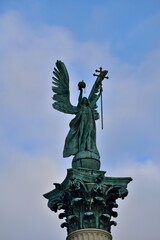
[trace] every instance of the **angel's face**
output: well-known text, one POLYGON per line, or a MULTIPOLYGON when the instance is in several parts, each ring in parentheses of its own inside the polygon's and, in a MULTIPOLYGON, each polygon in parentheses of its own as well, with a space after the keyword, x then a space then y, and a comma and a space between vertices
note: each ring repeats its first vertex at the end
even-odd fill
POLYGON ((85 96, 82 100, 82 105, 87 105, 88 106, 89 105, 88 100, 85 96))

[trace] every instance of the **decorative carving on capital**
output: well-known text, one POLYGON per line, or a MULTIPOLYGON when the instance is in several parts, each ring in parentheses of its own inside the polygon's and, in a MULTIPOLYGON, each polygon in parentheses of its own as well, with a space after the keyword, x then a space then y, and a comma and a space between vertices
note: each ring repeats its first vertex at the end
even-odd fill
POLYGON ((110 178, 104 176, 105 172, 101 171, 92 171, 85 169, 81 169, 77 170, 73 169, 69 169, 68 173, 66 178, 62 184, 55 184, 55 189, 52 191, 44 195, 48 200, 48 206, 52 211, 57 212, 57 210, 64 210, 64 212, 59 214, 59 218, 64 220, 60 227, 66 227, 68 234, 79 229, 93 228, 100 229, 111 232, 111 227, 112 225, 116 226, 116 222, 111 218, 116 218, 118 215, 115 209, 119 206, 116 202, 117 199, 120 198, 124 199, 128 194, 127 185, 131 180, 131 178, 110 178))

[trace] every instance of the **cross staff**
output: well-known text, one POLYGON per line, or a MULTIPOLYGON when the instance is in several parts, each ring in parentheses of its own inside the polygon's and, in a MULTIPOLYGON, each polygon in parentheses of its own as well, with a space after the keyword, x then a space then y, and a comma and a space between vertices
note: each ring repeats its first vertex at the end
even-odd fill
POLYGON ((104 70, 103 71, 101 66, 99 69, 100 70, 96 70, 94 71, 99 73, 99 75, 94 73, 93 76, 101 77, 100 78, 101 81, 100 82, 101 98, 101 124, 103 130, 103 105, 102 90, 103 90, 102 86, 102 82, 104 78, 109 79, 109 77, 105 75, 109 74, 108 73, 108 71, 104 70))

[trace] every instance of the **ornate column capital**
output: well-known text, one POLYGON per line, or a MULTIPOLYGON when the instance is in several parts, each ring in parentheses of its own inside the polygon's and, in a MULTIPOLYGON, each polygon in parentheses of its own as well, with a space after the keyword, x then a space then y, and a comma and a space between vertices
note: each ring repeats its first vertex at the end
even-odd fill
POLYGON ((69 234, 78 230, 83 229, 100 229, 111 233, 111 226, 114 225, 116 226, 116 222, 112 219, 118 216, 117 212, 112 209, 119 207, 116 201, 119 197, 123 199, 128 195, 127 184, 133 179, 129 178, 105 177, 105 172, 103 171, 80 168, 78 169, 68 169, 67 175, 65 179, 61 184, 55 183, 55 189, 48 193, 44 194, 44 197, 48 199, 48 206, 52 211, 57 212, 57 210, 64 210, 64 212, 59 214, 59 218, 64 220, 60 227, 66 227, 69 234))

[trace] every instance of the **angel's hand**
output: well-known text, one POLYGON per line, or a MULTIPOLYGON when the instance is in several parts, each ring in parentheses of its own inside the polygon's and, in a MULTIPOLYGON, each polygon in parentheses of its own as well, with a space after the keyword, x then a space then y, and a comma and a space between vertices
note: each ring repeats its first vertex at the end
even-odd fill
POLYGON ((103 87, 101 85, 100 90, 100 95, 103 91, 103 87))
POLYGON ((81 88, 79 88, 80 93, 83 93, 83 89, 81 88))

